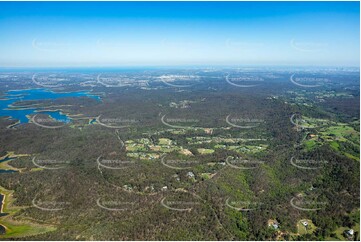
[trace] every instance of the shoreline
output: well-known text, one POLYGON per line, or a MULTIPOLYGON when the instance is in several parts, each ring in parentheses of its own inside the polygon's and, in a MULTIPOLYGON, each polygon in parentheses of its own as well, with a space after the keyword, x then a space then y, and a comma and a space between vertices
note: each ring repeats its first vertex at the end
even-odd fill
MULTIPOLYGON (((64 115, 67 119, 72 120, 71 114, 64 111, 63 108, 71 106, 73 105, 62 104, 64 105, 45 105, 41 108, 41 103, 38 102, 27 105, 20 106, 15 104, 19 101, 16 97, 20 97, 24 95, 20 94, 12 94, 12 92, 20 92, 30 90, 43 90, 47 92, 53 93, 64 94, 70 94, 74 93, 76 98, 78 93, 80 98, 84 96, 89 98, 94 99, 99 102, 102 102, 102 95, 96 93, 92 93, 92 90, 85 90, 69 91, 57 92, 53 90, 44 88, 29 88, 27 89, 21 89, 9 90, 5 92, 4 96, 1 97, 0 101, 13 100, 15 101, 7 105, 3 110, 16 112, 17 111, 33 110, 33 113, 50 112, 59 112, 60 115, 64 115)), ((7 128, 12 128, 22 123, 19 119, 16 123, 7 126, 7 128)), ((12 119, 14 117, 7 115, 8 119, 12 119)), ((55 98, 50 98, 50 100, 57 99, 55 98)), ((78 114, 73 114, 76 115, 83 116, 78 114)), ((28 118, 29 121, 27 123, 31 120, 28 118)), ((24 100, 27 101, 29 100, 24 100)))
POLYGON ((27 154, 20 154, 16 155, 15 152, 11 151, 12 152, 7 152, 7 154, 1 157, 0 158, 0 170, 9 171, 20 172, 18 173, 22 172, 23 168, 20 168, 14 167, 8 164, 8 163, 14 159, 19 158, 17 157, 22 157, 31 156, 27 154), (8 160, 4 161, 6 160, 4 159, 10 159, 8 160))
MULTIPOLYGON (((6 195, 2 193, 0 193, 1 196, 2 194, 2 200, 0 202, 1 203, 0 207, 1 205, 0 210, 0 214, 3 214, 3 208, 5 204, 5 197, 6 195)), ((1 235, 5 235, 7 230, 9 229, 4 225, 0 223, 0 227, 3 227, 4 229, 4 234, 1 235)))
POLYGON ((20 211, 25 208, 29 208, 29 206, 14 206, 13 203, 16 199, 11 195, 15 192, 12 190, 8 190, 1 186, 0 187, 0 192, 3 196, 1 210, 2 213, 4 213, 4 209, 7 214, 8 215, 0 217, 0 225, 5 229, 5 233, 0 235, 0 240, 3 240, 15 238, 19 238, 41 234, 49 232, 56 230, 56 226, 54 224, 34 222, 27 219, 22 218, 19 220, 14 220, 12 216, 20 211))
POLYGON ((17 120, 15 123, 11 124, 6 127, 8 129, 12 128, 20 124, 21 123, 20 120, 17 120))
POLYGON ((0 193, 1 196, 2 194, 2 200, 0 202, 1 202, 0 213, 2 214, 3 213, 3 209, 5 202, 5 197, 6 195, 2 193, 0 193))

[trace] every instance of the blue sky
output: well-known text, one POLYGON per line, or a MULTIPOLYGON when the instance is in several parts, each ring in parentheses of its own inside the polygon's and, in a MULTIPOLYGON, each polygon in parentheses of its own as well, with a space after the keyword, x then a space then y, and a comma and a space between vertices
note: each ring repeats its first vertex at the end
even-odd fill
POLYGON ((359 66, 360 41, 359 2, 153 2, 0 2, 0 67, 37 67, 142 66, 193 65, 302 65, 333 66, 359 66))

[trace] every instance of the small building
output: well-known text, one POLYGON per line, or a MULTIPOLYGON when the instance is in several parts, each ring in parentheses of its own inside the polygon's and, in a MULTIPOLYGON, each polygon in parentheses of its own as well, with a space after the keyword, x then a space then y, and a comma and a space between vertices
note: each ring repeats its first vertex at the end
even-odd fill
POLYGON ((168 187, 167 186, 163 186, 161 189, 161 191, 167 191, 168 189, 168 187))
POLYGON ((348 237, 353 237, 354 235, 354 231, 355 230, 352 229, 348 230, 345 232, 348 237))
POLYGON ((279 227, 280 226, 276 223, 273 223, 272 226, 274 229, 278 229, 279 227))
POLYGON ((307 227, 308 226, 308 222, 307 221, 303 221, 301 222, 303 226, 307 227))
POLYGON ((187 172, 187 177, 192 178, 196 177, 195 176, 193 172, 187 172))
POLYGON ((271 218, 268 222, 268 227, 271 227, 276 230, 279 229, 279 222, 278 224, 277 220, 272 220, 271 218))
POLYGON ((131 185, 123 185, 123 189, 127 191, 132 191, 133 189, 131 185))
POLYGON ((178 174, 175 174, 171 177, 175 178, 176 181, 180 181, 180 178, 178 174))

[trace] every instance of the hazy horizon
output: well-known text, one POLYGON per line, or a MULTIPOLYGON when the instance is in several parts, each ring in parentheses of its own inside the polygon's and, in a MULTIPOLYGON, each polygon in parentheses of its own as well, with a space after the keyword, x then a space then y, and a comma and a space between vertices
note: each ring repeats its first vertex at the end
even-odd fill
POLYGON ((359 66, 360 61, 359 2, 181 2, 14 2, 0 2, 0 29, 2 36, 0 43, 0 67, 43 68, 92 67, 189 66, 231 66, 240 65, 257 66, 280 65, 307 66, 359 66))

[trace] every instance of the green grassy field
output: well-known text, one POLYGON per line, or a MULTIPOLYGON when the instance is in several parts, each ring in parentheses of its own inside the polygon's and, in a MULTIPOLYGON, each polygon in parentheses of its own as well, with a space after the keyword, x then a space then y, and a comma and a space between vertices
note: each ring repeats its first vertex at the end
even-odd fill
POLYGON ((11 218, 5 218, 0 220, 0 224, 6 227, 6 234, 4 235, 0 235, 0 239, 4 238, 16 238, 29 236, 48 232, 56 230, 54 229, 56 228, 48 225, 41 225, 30 222, 12 220, 11 218))
POLYGON ((0 235, 0 239, 22 237, 53 231, 56 229, 54 226, 49 225, 37 224, 29 221, 25 221, 13 220, 12 216, 24 207, 13 206, 14 201, 13 195, 13 191, 7 190, 4 188, 0 187, 0 193, 5 195, 5 199, 3 203, 3 213, 7 213, 9 214, 0 218, 0 224, 6 228, 6 235, 0 235))
POLYGON ((360 135, 359 131, 354 128, 354 122, 349 124, 329 121, 323 119, 319 119, 311 118, 304 117, 304 123, 301 124, 308 130, 306 133, 306 137, 302 142, 304 147, 308 152, 324 144, 329 144, 332 149, 339 152, 345 156, 354 160, 360 160, 356 153, 359 148, 360 142, 359 144, 360 135), (311 138, 307 136, 312 134, 313 135, 311 138), (352 146, 356 147, 351 149, 350 148, 352 146))
POLYGON ((307 234, 312 234, 316 229, 316 227, 311 220, 307 219, 303 219, 297 222, 297 226, 298 234, 302 235, 307 234), (302 224, 303 221, 307 221, 308 225, 307 227, 302 224))
POLYGON ((198 148, 200 149, 197 149, 198 152, 203 155, 206 154, 210 154, 214 153, 214 150, 212 149, 198 148))
MULTIPOLYGON (((334 231, 335 237, 327 237, 326 240, 339 241, 341 240, 342 241, 348 240, 349 239, 345 237, 344 233, 345 231, 351 229, 347 227, 340 227, 334 231)), ((356 234, 357 231, 358 237, 357 241, 358 239, 359 241, 360 224, 356 224, 356 225, 352 227, 352 228, 356 234)), ((352 240, 354 240, 353 238, 352 240)))

